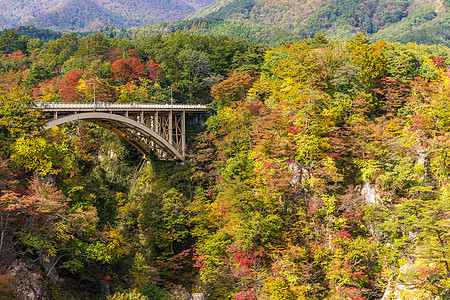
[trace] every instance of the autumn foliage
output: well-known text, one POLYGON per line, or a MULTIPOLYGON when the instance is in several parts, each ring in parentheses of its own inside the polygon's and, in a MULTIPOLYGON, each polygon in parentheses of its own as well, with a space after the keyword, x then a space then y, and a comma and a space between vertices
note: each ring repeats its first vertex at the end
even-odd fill
MULTIPOLYGON (((33 258, 50 284, 54 298, 98 298, 114 289, 118 298, 179 299, 188 293, 200 292, 212 299, 256 300, 307 299, 381 299, 386 291, 406 282, 405 297, 418 294, 430 298, 450 296, 449 229, 450 166, 449 53, 447 47, 373 42, 361 34, 346 42, 332 43, 323 36, 270 49, 223 37, 191 36, 179 33, 136 40, 107 39, 99 35, 81 39, 71 36, 42 45, 39 52, 11 52, 0 57, 3 66, 0 101, 0 228, 3 240, 0 249, 3 260, 33 258), (95 101, 126 103, 210 103, 212 111, 206 118, 188 113, 187 132, 188 157, 183 164, 145 157, 114 133, 93 123, 74 122, 42 133, 43 114, 33 108, 33 101, 91 102, 95 101)), ((7 290, 16 283, 6 271, 0 270, 0 284, 7 290)))
POLYGON ((111 66, 111 71, 114 79, 124 84, 128 82, 139 80, 139 79, 144 77, 144 71, 145 67, 136 57, 132 57, 127 59, 120 59, 113 62, 111 66))

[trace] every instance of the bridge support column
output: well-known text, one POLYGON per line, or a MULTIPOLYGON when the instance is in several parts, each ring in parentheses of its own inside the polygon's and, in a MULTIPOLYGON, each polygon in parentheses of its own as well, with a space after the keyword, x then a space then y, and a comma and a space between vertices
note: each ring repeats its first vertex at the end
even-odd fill
POLYGON ((154 123, 154 130, 158 135, 159 133, 159 118, 158 111, 155 112, 154 123))
POLYGON ((168 128, 169 126, 168 130, 169 136, 169 142, 172 146, 173 144, 173 113, 172 109, 169 113, 168 128))
POLYGON ((184 110, 182 113, 181 128, 182 126, 181 135, 181 153, 183 157, 183 159, 185 158, 186 144, 185 132, 186 122, 186 113, 184 110))

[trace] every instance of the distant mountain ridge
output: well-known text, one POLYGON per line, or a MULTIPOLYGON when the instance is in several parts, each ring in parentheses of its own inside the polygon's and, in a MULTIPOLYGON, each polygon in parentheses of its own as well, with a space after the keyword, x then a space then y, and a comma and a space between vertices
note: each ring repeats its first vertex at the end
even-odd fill
POLYGON ((319 32, 324 32, 329 39, 348 39, 361 32, 371 36, 373 40, 384 39, 391 42, 434 44, 442 44, 450 46, 450 0, 215 0, 149 0, 145 1, 135 0, 2 0, 0 4, 0 29, 17 27, 22 24, 62 31, 85 31, 84 34, 101 29, 102 33, 109 37, 122 37, 137 38, 155 34, 168 34, 178 31, 197 34, 227 35, 273 46, 282 42, 312 37, 319 32))
POLYGON ((129 0, 125 1, 121 0, 4 0, 0 2, 0 29, 12 28, 22 25, 34 25, 38 27, 55 29, 66 31, 75 31, 96 30, 106 26, 113 26, 119 28, 125 28, 158 22, 167 21, 180 20, 185 18, 195 10, 211 3, 214 0, 129 0))
POLYGON ((218 0, 213 3, 198 10, 189 17, 190 19, 201 18, 221 18, 227 20, 239 20, 272 26, 288 30, 299 37, 304 38, 310 37, 319 32, 323 32, 331 38, 342 39, 350 38, 358 32, 362 32, 372 36, 377 39, 383 38, 392 41, 427 43, 437 43, 450 44, 450 0, 280 0, 218 0))

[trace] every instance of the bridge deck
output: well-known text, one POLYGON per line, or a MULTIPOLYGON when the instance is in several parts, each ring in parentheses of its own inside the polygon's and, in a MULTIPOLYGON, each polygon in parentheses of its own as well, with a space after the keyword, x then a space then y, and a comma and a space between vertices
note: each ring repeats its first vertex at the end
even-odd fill
POLYGON ((157 111, 162 112, 168 111, 181 112, 205 112, 209 111, 208 106, 200 104, 156 104, 134 103, 107 103, 103 102, 91 103, 58 103, 36 102, 36 107, 42 109, 43 112, 93 112, 91 111, 107 112, 136 111, 153 112, 157 111))

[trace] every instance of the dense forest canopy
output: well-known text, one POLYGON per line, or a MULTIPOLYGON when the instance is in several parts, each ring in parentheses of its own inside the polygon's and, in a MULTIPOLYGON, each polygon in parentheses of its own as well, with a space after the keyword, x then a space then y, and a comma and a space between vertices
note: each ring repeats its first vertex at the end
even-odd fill
POLYGON ((450 296, 449 198, 450 50, 445 46, 391 43, 382 40, 372 43, 366 35, 358 35, 346 42, 329 42, 322 33, 310 39, 273 48, 231 38, 182 34, 158 35, 131 40, 105 37, 100 34, 82 38, 70 35, 46 42, 5 30, 0 37, 0 261, 0 290, 7 299, 15 299, 19 293, 58 299, 185 299, 186 293, 203 293, 206 299, 254 300, 259 299, 378 299, 396 290, 406 297, 419 294, 426 298, 450 296), (143 158, 138 151, 110 131, 88 123, 70 123, 42 133, 43 114, 32 107, 34 101, 67 102, 93 102, 93 84, 98 101, 115 102, 165 103, 173 96, 176 103, 211 103, 212 111, 206 122, 188 127, 188 159, 182 164, 143 158), (43 289, 27 289, 23 264, 40 276, 32 277, 43 289))

